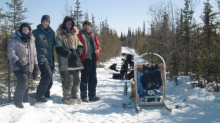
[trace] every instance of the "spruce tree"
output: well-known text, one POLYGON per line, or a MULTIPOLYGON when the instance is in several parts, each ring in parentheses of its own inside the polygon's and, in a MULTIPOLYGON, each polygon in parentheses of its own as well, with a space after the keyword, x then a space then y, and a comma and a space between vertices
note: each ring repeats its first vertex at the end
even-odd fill
POLYGON ((201 65, 196 67, 200 68, 199 72, 208 82, 219 81, 219 79, 220 73, 219 75, 220 67, 220 59, 219 54, 220 50, 219 39, 215 37, 218 35, 217 32, 218 27, 217 14, 219 13, 217 13, 212 10, 213 8, 214 7, 210 4, 209 0, 203 4, 205 5, 203 14, 202 19, 204 24, 203 29, 203 31, 200 44, 199 46, 201 50, 197 58, 201 65))
POLYGON ((6 73, 5 75, 7 68, 7 64, 6 66, 7 61, 5 62, 6 57, 5 54, 5 42, 4 38, 5 38, 4 32, 4 28, 3 30, 4 26, 3 23, 5 15, 5 14, 2 13, 2 10, 4 9, 0 8, 0 58, 1 56, 0 63, 0 72, 1 70, 0 79, 0 95, 1 95, 3 96, 0 96, 0 104, 6 103, 7 101, 7 100, 4 95, 6 95, 7 86, 5 81, 7 80, 7 77, 4 77, 8 75, 6 73))
POLYGON ((94 33, 98 34, 98 30, 99 32, 98 27, 99 26, 97 26, 95 21, 95 17, 92 13, 92 29, 94 33))
POLYGON ((23 8, 23 0, 11 0, 11 2, 6 2, 7 7, 8 5, 9 10, 6 14, 7 18, 9 21, 13 31, 17 30, 22 22, 27 18, 24 14, 24 13, 28 12, 27 8, 23 8))
POLYGON ((82 19, 81 21, 83 14, 82 16, 82 11, 80 10, 81 6, 80 8, 80 4, 79 0, 77 0, 75 4, 76 4, 76 8, 75 6, 76 10, 74 10, 74 17, 76 22, 76 26, 78 29, 82 29, 81 22, 82 24, 82 19))
POLYGON ((84 20, 89 20, 89 15, 87 11, 84 15, 84 20))
POLYGON ((103 62, 113 57, 114 57, 118 56, 121 49, 120 50, 121 46, 121 42, 120 39, 119 39, 116 31, 112 29, 110 29, 106 19, 104 22, 101 22, 101 26, 99 35, 98 36, 102 49, 102 53, 100 55, 99 61, 102 62, 103 62))
POLYGON ((193 30, 197 29, 196 28, 196 25, 193 18, 194 10, 192 10, 191 4, 192 0, 185 0, 185 6, 183 10, 182 11, 182 18, 183 18, 181 30, 182 35, 181 37, 182 39, 180 43, 181 47, 180 46, 181 54, 181 58, 184 74, 184 75, 188 75, 189 72, 192 72, 192 68, 193 58, 194 60, 193 55, 194 51, 193 47, 194 47, 193 45, 195 41, 193 37, 193 30))
POLYGON ((8 93, 8 102, 11 102, 11 93, 12 89, 10 88, 14 87, 15 83, 14 82, 14 76, 11 76, 12 73, 11 72, 10 65, 7 56, 7 50, 8 40, 9 42, 11 38, 14 32, 14 31, 18 30, 19 27, 23 21, 27 18, 24 14, 24 13, 28 12, 27 8, 23 8, 23 0, 11 0, 11 2, 6 2, 5 4, 8 6, 9 10, 7 11, 6 12, 4 19, 4 24, 1 29, 2 29, 3 34, 2 36, 3 38, 1 43, 3 44, 1 46, 3 51, 1 52, 3 56, 1 59, 2 63, 6 64, 2 67, 2 71, 4 71, 4 76, 0 76, 5 79, 5 83, 7 83, 8 89, 7 87, 8 93))

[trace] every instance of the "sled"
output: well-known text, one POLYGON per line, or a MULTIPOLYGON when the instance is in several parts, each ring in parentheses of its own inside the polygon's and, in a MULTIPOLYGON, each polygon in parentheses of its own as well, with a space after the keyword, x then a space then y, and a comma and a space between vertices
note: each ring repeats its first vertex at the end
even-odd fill
POLYGON ((132 84, 131 82, 132 89, 133 87, 132 91, 133 95, 131 95, 130 99, 134 102, 135 106, 135 110, 137 114, 138 113, 143 110, 142 109, 143 106, 153 106, 160 105, 165 107, 167 111, 171 112, 172 110, 166 104, 166 90, 165 86, 166 74, 166 65, 164 59, 159 55, 155 53, 145 53, 140 56, 141 58, 144 56, 149 55, 153 55, 157 56, 161 59, 163 63, 162 64, 158 69, 160 72, 161 77, 162 85, 160 88, 149 90, 143 89, 145 90, 140 93, 140 88, 141 86, 139 78, 136 77, 138 76, 139 77, 141 76, 142 78, 143 74, 140 74, 137 72, 140 72, 141 66, 145 64, 143 63, 138 63, 136 58, 135 57, 134 70, 134 79, 132 84), (151 92, 153 93, 150 93, 151 92))

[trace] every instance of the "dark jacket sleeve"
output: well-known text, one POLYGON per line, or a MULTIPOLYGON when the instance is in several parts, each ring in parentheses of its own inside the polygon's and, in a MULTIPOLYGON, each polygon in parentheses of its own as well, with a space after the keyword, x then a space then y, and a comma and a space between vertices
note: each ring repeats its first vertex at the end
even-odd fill
POLYGON ((70 56, 71 52, 69 49, 65 48, 62 46, 54 48, 56 49, 57 54, 61 55, 63 57, 67 57, 68 58, 70 56))
POLYGON ((61 55, 63 57, 69 57, 71 55, 71 51, 63 46, 63 39, 62 41, 63 37, 61 35, 57 35, 56 38, 55 45, 55 49, 58 55, 61 55))

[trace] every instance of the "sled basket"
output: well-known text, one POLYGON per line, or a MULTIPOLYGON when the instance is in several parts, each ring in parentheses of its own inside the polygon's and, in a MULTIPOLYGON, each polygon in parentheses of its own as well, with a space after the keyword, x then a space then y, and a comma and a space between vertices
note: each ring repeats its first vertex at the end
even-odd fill
POLYGON ((164 100, 166 100, 166 90, 165 86, 166 74, 166 67, 164 59, 159 55, 155 53, 145 53, 140 56, 141 58, 144 56, 149 55, 153 55, 157 56, 161 59, 163 63, 159 65, 151 66, 146 66, 146 63, 139 63, 137 62, 137 58, 135 58, 134 71, 134 79, 132 87, 132 94, 134 94, 130 97, 137 107, 138 107, 141 105, 164 105, 164 100), (154 85, 154 87, 150 87, 150 85, 154 85), (152 72, 154 72, 158 75, 153 75, 155 74, 152 72))

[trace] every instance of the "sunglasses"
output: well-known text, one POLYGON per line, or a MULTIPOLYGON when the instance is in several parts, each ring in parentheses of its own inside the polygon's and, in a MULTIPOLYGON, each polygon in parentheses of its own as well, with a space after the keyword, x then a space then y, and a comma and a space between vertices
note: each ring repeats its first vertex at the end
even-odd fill
POLYGON ((89 22, 84 22, 84 25, 86 25, 86 24, 90 26, 91 26, 91 23, 89 22))

